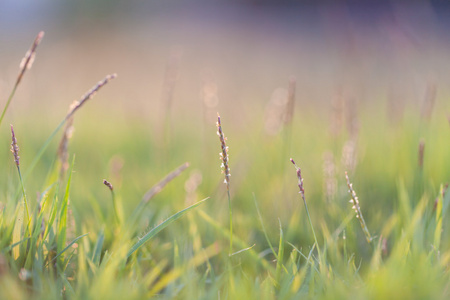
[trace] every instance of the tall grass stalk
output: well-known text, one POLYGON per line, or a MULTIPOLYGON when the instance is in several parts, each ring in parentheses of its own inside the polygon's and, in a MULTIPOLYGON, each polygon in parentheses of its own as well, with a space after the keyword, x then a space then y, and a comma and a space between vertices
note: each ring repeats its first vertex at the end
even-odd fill
POLYGON ((353 204, 352 209, 354 209, 355 213, 356 213, 356 217, 359 221, 362 229, 365 235, 366 239, 369 244, 372 242, 373 238, 370 233, 364 219, 359 203, 358 197, 357 197, 352 184, 349 179, 347 172, 345 173, 348 189, 348 191, 351 197, 350 201, 349 202, 353 204))
POLYGON ((231 199, 230 192, 230 175, 231 177, 229 165, 228 147, 226 146, 226 142, 227 138, 224 135, 221 124, 221 119, 219 114, 217 114, 218 118, 217 125, 216 123, 218 129, 217 134, 219 137, 221 143, 221 147, 220 158, 222 162, 222 171, 225 175, 224 183, 226 184, 227 190, 228 203, 229 213, 230 238, 229 254, 231 255, 233 253, 232 248, 233 250, 233 238, 232 215, 231 199))
POLYGON ((29 234, 30 232, 30 221, 31 221, 29 212, 27 199, 23 180, 20 168, 20 156, 18 155, 19 151, 19 148, 17 144, 17 141, 14 130, 13 125, 11 125, 11 134, 12 138, 11 147, 11 151, 13 154, 15 163, 17 168, 21 186, 23 198, 24 199, 25 213, 24 218, 26 221, 26 230, 29 234))
POLYGON ((27 52, 22 60, 20 64, 20 71, 15 83, 15 84, 9 96, 4 108, 0 117, 0 126, 1 126, 3 119, 8 108, 23 77, 27 69, 30 69, 34 61, 36 50, 41 41, 44 36, 44 32, 42 31, 40 32, 39 32, 34 41, 31 47, 27 52))
POLYGON ((298 180, 298 184, 300 192, 302 199, 303 200, 307 215, 312 231, 317 249, 318 249, 319 257, 320 257, 319 245, 318 242, 314 229, 305 198, 305 194, 303 184, 303 179, 301 174, 301 170, 297 165, 293 159, 292 158, 290 159, 291 163, 295 166, 298 180))
POLYGON ((118 211, 116 200, 113 186, 110 182, 105 179, 104 178, 103 183, 104 185, 108 187, 111 193, 113 208, 115 219, 118 225, 119 223, 120 225, 120 220, 119 216, 118 211))

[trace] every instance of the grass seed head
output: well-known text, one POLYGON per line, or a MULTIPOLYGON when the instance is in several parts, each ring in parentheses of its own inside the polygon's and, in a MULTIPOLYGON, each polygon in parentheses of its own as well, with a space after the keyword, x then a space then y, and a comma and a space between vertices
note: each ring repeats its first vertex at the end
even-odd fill
POLYGON ((217 134, 219 137, 221 143, 221 147, 222 151, 219 153, 222 163, 221 168, 222 166, 222 171, 225 175, 225 179, 224 182, 227 186, 227 189, 229 189, 230 181, 230 176, 231 176, 230 172, 229 163, 228 148, 226 145, 226 137, 224 137, 224 135, 221 124, 221 119, 219 114, 217 114, 218 118, 217 124, 216 124, 218 129, 217 134))
POLYGON ((26 53, 19 66, 20 70, 16 83, 16 87, 19 84, 26 70, 31 68, 34 61, 36 51, 37 47, 40 43, 44 35, 44 31, 40 31, 42 32, 39 32, 34 41, 31 47, 26 53))
POLYGON ((113 73, 115 74, 108 75, 102 80, 100 81, 83 96, 80 100, 73 103, 71 107, 71 108, 66 116, 66 120, 72 117, 76 110, 78 110, 83 104, 94 96, 99 89, 105 85, 111 80, 117 77, 117 74, 113 73))
POLYGON ((107 186, 112 192, 113 190, 113 185, 105 179, 103 180, 103 184, 107 186))
POLYGON ((301 173, 301 169, 300 169, 292 158, 290 158, 291 163, 295 166, 296 170, 296 172, 298 180, 298 184, 300 191, 301 194, 303 199, 305 198, 304 193, 305 193, 303 185, 303 179, 301 173))
POLYGON ((14 160, 18 168, 20 164, 19 159, 20 161, 20 156, 18 155, 19 151, 19 148, 17 144, 17 140, 15 136, 15 131, 14 133, 13 125, 11 125, 11 131, 12 139, 11 148, 11 152, 12 152, 14 156, 14 160))
POLYGON ((373 237, 371 236, 367 226, 363 217, 359 203, 358 197, 357 197, 352 185, 350 182, 347 172, 345 172, 346 179, 348 188, 348 191, 351 197, 350 201, 348 201, 352 204, 352 208, 355 212, 356 213, 356 217, 359 221, 362 229, 365 235, 368 242, 369 244, 373 239, 373 237))

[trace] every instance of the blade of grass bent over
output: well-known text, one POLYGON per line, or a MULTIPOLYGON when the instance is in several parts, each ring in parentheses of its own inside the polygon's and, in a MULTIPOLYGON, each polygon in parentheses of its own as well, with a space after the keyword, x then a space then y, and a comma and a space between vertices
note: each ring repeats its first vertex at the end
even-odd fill
POLYGON ((151 230, 134 245, 128 252, 126 256, 128 258, 144 244, 152 238, 158 233, 172 223, 181 217, 189 211, 195 208, 210 198, 208 197, 178 212, 167 219, 160 224, 155 227, 151 230))
POLYGON ((52 261, 53 261, 63 254, 66 251, 76 242, 80 239, 88 235, 90 233, 86 233, 84 234, 79 236, 73 240, 63 249, 59 252, 58 253, 55 257, 53 257, 52 261))
POLYGON ((277 258, 276 273, 276 283, 278 289, 280 287, 281 271, 282 273, 283 264, 284 244, 284 236, 281 224, 281 222, 279 219, 279 224, 280 236, 278 252, 277 258))
POLYGON ((276 259, 278 259, 277 253, 273 247, 271 242, 269 238, 263 222, 261 213, 260 212, 256 199, 255 195, 253 192, 253 197, 256 209, 262 228, 264 234, 267 242, 272 252, 276 259))

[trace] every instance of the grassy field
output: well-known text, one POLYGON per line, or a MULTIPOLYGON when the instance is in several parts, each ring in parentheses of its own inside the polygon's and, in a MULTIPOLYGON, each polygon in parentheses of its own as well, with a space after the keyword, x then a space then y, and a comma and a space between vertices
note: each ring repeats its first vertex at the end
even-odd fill
MULTIPOLYGON (((293 80, 287 88, 287 98, 280 110, 252 107, 245 112, 246 119, 234 120, 231 107, 222 107, 221 128, 228 139, 220 140, 216 133, 216 111, 206 109, 194 118, 167 110, 158 127, 151 127, 152 122, 124 114, 88 91, 80 109, 73 106, 69 112, 55 111, 44 119, 38 113, 15 118, 13 140, 8 123, 0 119, 0 156, 3 162, 0 174, 0 299, 7 299, 172 299, 296 299, 300 298, 359 299, 447 299, 450 295, 450 223, 448 219, 450 193, 445 190, 450 178, 450 109, 447 95, 425 98, 422 107, 406 108, 401 115, 387 115, 388 102, 378 106, 361 105, 358 109, 345 99, 337 100, 332 111, 318 106, 295 103, 295 84, 293 80), (220 163, 230 170, 229 182, 225 185, 220 163), (291 157, 301 169, 301 178, 291 161, 291 157), (223 152, 221 143, 225 143, 230 152, 223 152), (76 130, 70 139, 72 122, 76 130)), ((113 90, 118 79, 109 78, 93 87, 113 90)))

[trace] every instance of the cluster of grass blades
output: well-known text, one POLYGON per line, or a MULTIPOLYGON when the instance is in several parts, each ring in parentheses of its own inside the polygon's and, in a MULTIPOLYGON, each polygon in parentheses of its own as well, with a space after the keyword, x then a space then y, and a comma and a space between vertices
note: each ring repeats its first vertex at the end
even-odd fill
MULTIPOLYGON (((59 298, 66 295, 73 296, 77 294, 74 287, 74 277, 69 278, 68 273, 80 278, 79 283, 86 283, 89 276, 84 266, 88 265, 92 274, 99 272, 100 268, 104 269, 102 273, 116 272, 127 269, 127 263, 140 248, 162 230, 191 210, 205 202, 208 198, 202 200, 174 214, 150 230, 142 237, 134 241, 137 233, 136 222, 148 201, 166 185, 188 167, 188 163, 184 164, 147 192, 130 219, 126 220, 119 216, 118 209, 111 182, 103 181, 111 190, 116 221, 113 231, 117 234, 116 242, 108 252, 115 254, 114 259, 108 256, 103 248, 104 234, 100 233, 92 251, 79 251, 81 239, 87 236, 89 232, 84 233, 68 241, 68 232, 74 230, 69 222, 69 200, 75 157, 74 155, 68 170, 64 168, 64 161, 60 158, 69 155, 61 152, 67 151, 67 140, 75 112, 94 96, 96 92, 117 76, 113 74, 100 81, 79 100, 72 104, 67 114, 44 143, 29 166, 25 166, 27 171, 23 177, 21 170, 18 141, 12 124, 11 133, 12 138, 11 149, 19 177, 20 187, 19 192, 10 196, 5 206, 1 207, 0 222, 0 271, 1 287, 0 298, 12 299, 33 296, 48 298, 59 298), (51 165, 44 188, 34 206, 28 202, 25 183, 51 142, 64 125, 67 125, 60 146, 59 155, 51 165), (78 253, 78 272, 69 269, 72 262, 77 260, 75 253, 78 253), (10 282, 18 290, 15 295, 12 288, 6 288, 10 282), (63 176, 67 172, 67 181, 63 176)), ((44 35, 41 31, 23 60, 18 78, 7 101, 0 119, 0 126, 26 70, 30 68, 38 46, 44 35)), ((216 252, 207 251, 211 256, 216 252)), ((198 259, 191 262, 199 264, 198 259)))
MULTIPOLYGON (((135 207, 123 201, 121 192, 108 177, 100 187, 110 191, 111 217, 97 220, 103 227, 99 229, 73 216, 71 201, 74 183, 75 155, 69 156, 68 145, 76 112, 103 87, 117 76, 113 74, 107 76, 71 105, 69 111, 46 139, 29 165, 21 165, 18 148, 24 133, 15 131, 11 124, 11 150, 10 163, 14 163, 18 174, 13 188, 5 189, 0 200, 0 299, 148 299, 154 297, 160 299, 182 298, 187 299, 294 299, 309 298, 332 299, 382 299, 386 298, 415 299, 445 299, 450 296, 450 243, 446 234, 449 224, 446 216, 450 205, 450 193, 444 185, 437 191, 432 188, 412 188, 402 180, 397 181, 397 195, 392 196, 394 209, 381 225, 375 226, 371 220, 376 214, 370 211, 354 169, 336 176, 339 187, 330 198, 347 199, 345 205, 329 203, 318 212, 314 209, 315 194, 309 192, 313 184, 304 183, 301 169, 293 160, 295 176, 285 156, 281 168, 282 183, 275 186, 283 190, 280 194, 300 203, 289 221, 279 217, 276 226, 267 227, 268 204, 260 199, 270 192, 270 183, 263 182, 264 173, 254 180, 260 181, 258 190, 249 192, 252 202, 244 212, 239 210, 244 202, 249 202, 236 179, 230 189, 230 164, 227 144, 219 115, 217 125, 228 208, 228 214, 216 208, 221 205, 211 203, 212 211, 202 206, 209 198, 196 202, 198 179, 191 173, 193 187, 186 188, 186 207, 159 222, 150 222, 151 218, 146 214, 153 198, 189 167, 188 162, 180 165, 149 189, 135 207), (46 171, 47 176, 35 202, 26 191, 28 181, 34 179, 33 172, 54 138, 64 128, 57 156, 46 171), (297 181, 300 196, 289 194, 297 181), (189 212, 188 216, 179 221, 181 229, 174 223, 189 212), (357 180, 354 188, 349 179, 357 180), (338 213, 330 213, 332 206, 338 213)), ((295 80, 290 80, 282 137, 282 157, 295 145, 292 120, 295 94, 295 80)), ((44 33, 39 34, 21 65, 19 76, 0 118, 0 126, 26 70, 30 67, 44 33)), ((265 168, 279 159, 280 154, 277 148, 272 152, 254 153, 265 168)), ((419 152, 419 169, 416 182, 423 183, 424 145, 419 152)), ((355 147, 355 140, 350 141, 347 148, 355 147)), ((164 147, 175 138, 173 134, 164 147)), ((343 163, 346 168, 353 164, 343 163)))

